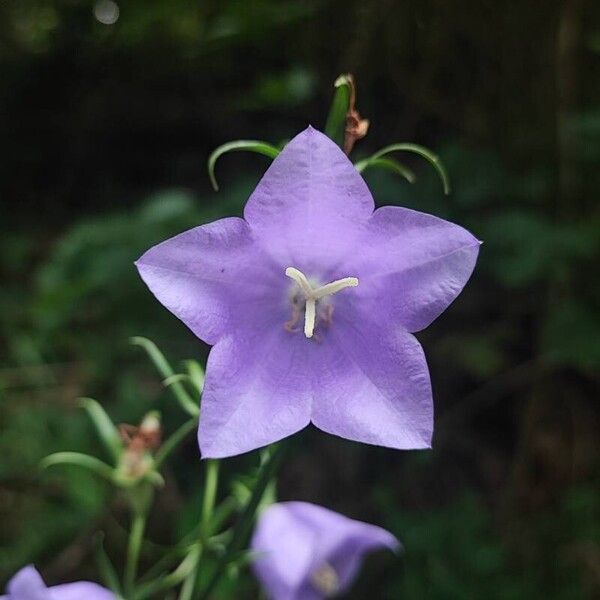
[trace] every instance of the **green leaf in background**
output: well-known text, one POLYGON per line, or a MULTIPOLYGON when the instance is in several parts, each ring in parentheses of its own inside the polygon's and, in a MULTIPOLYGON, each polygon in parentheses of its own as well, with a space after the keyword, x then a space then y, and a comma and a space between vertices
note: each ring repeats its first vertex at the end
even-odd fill
POLYGON ((574 367, 592 373, 597 372, 600 367, 600 346, 597 342, 600 338, 600 318, 597 311, 583 301, 571 299, 563 301, 549 311, 543 334, 544 348, 544 359, 553 364, 574 367))
POLYGON ((218 159, 223 155, 229 152, 236 151, 248 151, 264 155, 273 159, 279 155, 280 150, 274 146, 266 142, 254 140, 238 140, 223 144, 214 150, 209 157, 208 162, 208 172, 211 183, 215 191, 220 190, 214 172, 215 166, 218 159))
POLYGON ((350 75, 340 75, 334 83, 335 92, 331 107, 326 121, 325 130, 326 135, 334 141, 341 147, 343 146, 346 117, 350 103, 352 84, 350 75))

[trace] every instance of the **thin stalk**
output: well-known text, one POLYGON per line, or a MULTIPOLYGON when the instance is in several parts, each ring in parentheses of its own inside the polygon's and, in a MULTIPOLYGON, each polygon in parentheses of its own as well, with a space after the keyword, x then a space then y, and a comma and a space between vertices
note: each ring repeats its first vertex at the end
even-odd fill
POLYGON ((201 544, 197 544, 191 548, 188 554, 174 571, 165 575, 161 578, 146 584, 138 589, 134 600, 144 600, 151 596, 155 596, 158 592, 165 591, 175 587, 181 583, 186 581, 191 575, 195 575, 196 570, 202 551, 201 544))
POLYGON ((201 518, 201 536, 206 540, 210 535, 211 522, 213 514, 218 484, 220 462, 217 460, 208 459, 207 462, 207 467, 203 500, 201 518))
POLYGON ((284 441, 276 446, 271 455, 260 467, 257 479, 250 498, 233 530, 233 535, 225 553, 220 559, 208 584, 198 597, 199 600, 207 600, 215 588, 232 559, 242 548, 250 533, 259 504, 268 485, 277 472, 283 461, 287 445, 284 441))
MULTIPOLYGON (((212 520, 218 486, 219 472, 220 464, 218 460, 208 459, 206 465, 206 473, 201 515, 200 524, 200 543, 205 546, 211 534, 212 520)), ((192 598, 198 577, 197 574, 199 561, 198 560, 185 580, 181 590, 180 599, 189 600, 192 598)))
POLYGON ((146 515, 141 512, 135 512, 132 523, 127 550, 127 555, 124 578, 124 588, 128 597, 131 597, 134 589, 137 573, 139 559, 146 523, 146 515))
POLYGON ((196 580, 196 570, 193 570, 186 578, 182 586, 178 600, 191 600, 192 598, 196 580))

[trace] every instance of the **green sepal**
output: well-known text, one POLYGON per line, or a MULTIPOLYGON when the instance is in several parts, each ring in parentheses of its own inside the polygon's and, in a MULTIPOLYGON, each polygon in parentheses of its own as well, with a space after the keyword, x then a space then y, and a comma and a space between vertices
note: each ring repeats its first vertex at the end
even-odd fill
POLYGON ((416 177, 413 171, 404 165, 394 159, 381 157, 379 158, 371 158, 373 157, 359 161, 354 165, 358 172, 361 173, 370 168, 381 168, 385 170, 391 171, 403 177, 410 183, 415 183, 416 177))
POLYGON ((444 192, 447 196, 451 190, 449 178, 445 168, 440 160, 438 156, 425 147, 416 144, 408 143, 397 143, 385 147, 372 155, 367 161, 371 161, 379 159, 392 152, 401 151, 411 152, 419 155, 428 160, 435 169, 440 177, 442 181, 444 192))
POLYGON ((214 172, 215 166, 218 159, 224 154, 234 151, 249 151, 264 155, 273 159, 279 155, 280 151, 278 148, 264 141, 252 140, 238 140, 226 143, 216 148, 209 157, 208 162, 208 173, 213 189, 218 192, 219 188, 214 172))
POLYGON ((45 457, 40 463, 40 468, 45 469, 52 466, 61 465, 73 465, 82 467, 108 480, 112 483, 115 483, 115 469, 102 461, 92 456, 75 452, 58 452, 45 457))

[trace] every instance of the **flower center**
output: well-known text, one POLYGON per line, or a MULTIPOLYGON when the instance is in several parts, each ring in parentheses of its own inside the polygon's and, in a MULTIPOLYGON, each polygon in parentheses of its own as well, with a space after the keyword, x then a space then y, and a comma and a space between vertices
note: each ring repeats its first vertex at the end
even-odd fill
POLYGON ((340 581, 338 575, 332 566, 327 563, 324 563, 312 573, 311 580, 312 584, 326 597, 330 597, 336 594, 340 591, 340 581))
MULTIPOLYGON (((348 287, 357 287, 359 282, 356 277, 348 277, 331 282, 321 286, 313 287, 305 275, 299 270, 293 267, 288 267, 284 273, 296 282, 304 300, 305 308, 304 334, 307 338, 311 338, 314 332, 316 320, 316 306, 318 301, 328 296, 330 296, 348 287)), ((292 326, 298 320, 299 316, 293 313, 292 320, 287 323, 292 326)), ((299 310, 296 305, 295 311, 299 310)))

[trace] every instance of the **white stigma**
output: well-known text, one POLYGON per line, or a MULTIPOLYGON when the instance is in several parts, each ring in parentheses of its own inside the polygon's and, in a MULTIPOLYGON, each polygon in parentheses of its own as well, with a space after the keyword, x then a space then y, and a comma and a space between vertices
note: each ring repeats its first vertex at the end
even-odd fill
POLYGON ((332 295, 348 287, 357 287, 359 282, 356 277, 346 277, 318 287, 313 287, 305 275, 299 270, 293 267, 288 267, 284 273, 296 282, 305 298, 305 314, 304 333, 307 338, 311 338, 314 332, 316 320, 316 301, 327 296, 332 295))

